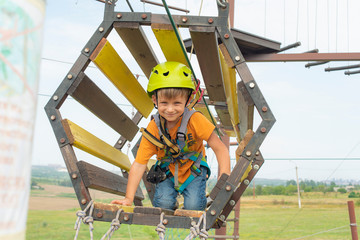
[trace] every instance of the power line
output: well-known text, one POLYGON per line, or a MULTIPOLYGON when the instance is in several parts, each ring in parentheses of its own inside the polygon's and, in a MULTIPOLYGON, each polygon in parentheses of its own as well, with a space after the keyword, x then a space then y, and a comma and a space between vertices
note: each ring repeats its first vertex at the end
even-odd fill
POLYGON ((339 168, 346 159, 348 159, 347 157, 359 146, 360 142, 360 140, 358 143, 354 145, 354 147, 350 150, 346 156, 334 170, 327 178, 325 181, 327 181, 339 168))
MULTIPOLYGON (((55 62, 60 63, 72 65, 74 65, 74 63, 60 60, 55 59, 47 58, 42 57, 41 59, 43 60, 55 62)), ((139 74, 133 74, 133 75, 141 77, 146 77, 145 75, 139 74)), ((88 67, 97 69, 97 67, 93 66, 91 66, 89 65, 88 67)))
MULTIPOLYGON (((114 103, 118 106, 119 106, 134 107, 132 105, 128 104, 124 104, 114 103)), ((39 93, 36 95, 40 96, 45 97, 52 97, 52 95, 39 93)), ((76 100, 75 99, 69 96, 68 98, 72 100, 76 100)))

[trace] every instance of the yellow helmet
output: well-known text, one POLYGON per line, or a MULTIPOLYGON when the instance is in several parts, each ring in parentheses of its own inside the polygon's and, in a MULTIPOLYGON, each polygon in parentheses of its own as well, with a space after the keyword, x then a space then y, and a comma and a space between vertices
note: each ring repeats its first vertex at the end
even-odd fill
POLYGON ((152 70, 147 88, 148 95, 151 96, 155 90, 166 88, 186 88, 194 90, 196 89, 192 80, 192 73, 190 69, 185 65, 181 63, 168 61, 168 62, 161 63, 155 66, 152 70))

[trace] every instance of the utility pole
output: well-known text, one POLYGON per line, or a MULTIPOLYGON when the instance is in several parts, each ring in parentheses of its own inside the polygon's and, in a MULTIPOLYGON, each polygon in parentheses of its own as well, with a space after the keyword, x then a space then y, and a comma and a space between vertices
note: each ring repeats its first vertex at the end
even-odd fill
POLYGON ((298 202, 299 208, 301 208, 301 204, 300 193, 299 183, 298 174, 298 169, 297 164, 295 170, 296 168, 296 174, 297 186, 298 198, 298 202))

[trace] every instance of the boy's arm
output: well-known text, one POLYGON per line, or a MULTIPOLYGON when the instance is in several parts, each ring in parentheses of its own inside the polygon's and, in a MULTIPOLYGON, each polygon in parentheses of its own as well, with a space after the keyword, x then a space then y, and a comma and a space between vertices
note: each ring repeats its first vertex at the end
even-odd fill
POLYGON ((141 164, 137 162, 134 161, 131 167, 129 172, 129 176, 127 186, 126 195, 124 199, 118 200, 114 200, 110 203, 114 204, 117 204, 131 206, 133 202, 136 191, 142 177, 146 169, 147 164, 141 164))
POLYGON ((219 176, 220 176, 224 173, 230 175, 231 172, 230 167, 230 157, 228 148, 225 145, 219 138, 216 134, 214 130, 207 141, 208 144, 214 152, 216 156, 218 162, 219 168, 219 176))

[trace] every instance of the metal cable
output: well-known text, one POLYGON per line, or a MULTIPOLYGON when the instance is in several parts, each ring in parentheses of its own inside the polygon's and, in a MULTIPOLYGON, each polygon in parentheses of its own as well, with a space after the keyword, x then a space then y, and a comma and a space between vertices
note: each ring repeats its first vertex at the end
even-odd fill
POLYGON ((348 227, 348 225, 344 225, 346 226, 343 226, 327 230, 316 233, 310 235, 304 236, 297 238, 291 240, 294 240, 302 239, 312 236, 317 235, 323 233, 328 232, 339 229, 346 227, 348 227))

